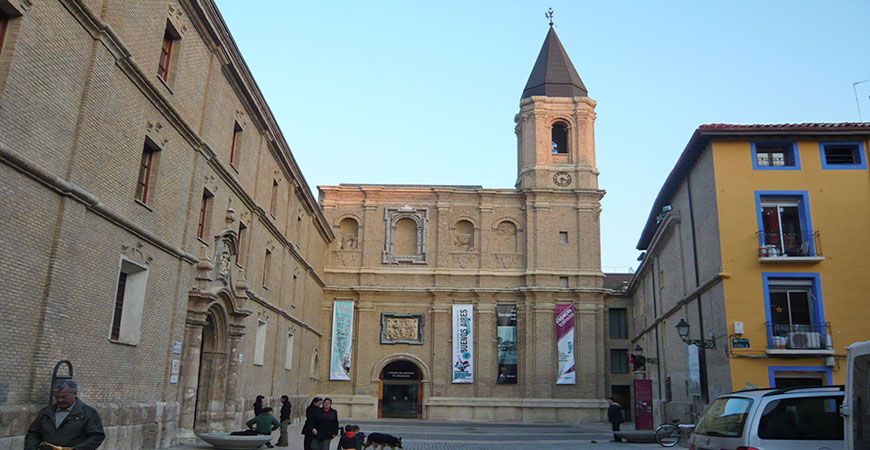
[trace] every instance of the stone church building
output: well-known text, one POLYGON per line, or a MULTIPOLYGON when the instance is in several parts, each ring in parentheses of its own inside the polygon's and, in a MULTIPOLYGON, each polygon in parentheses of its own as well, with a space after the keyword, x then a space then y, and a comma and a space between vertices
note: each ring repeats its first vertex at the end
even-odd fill
POLYGON ((26 427, 48 400, 56 363, 69 360, 83 400, 99 410, 108 434, 104 449, 162 448, 193 439, 195 431, 236 429, 251 415, 257 394, 275 408, 281 395, 290 396, 297 421, 312 394, 330 394, 343 418, 397 417, 540 422, 601 421, 607 389, 604 289, 599 256, 600 201, 593 138, 595 106, 554 31, 550 29, 522 96, 516 120, 518 181, 514 188, 491 189, 474 186, 339 185, 322 187, 318 204, 213 0, 0 0, 0 266, 5 284, 0 319, 0 448, 21 448, 26 427))
POLYGON ((522 95, 515 130, 517 137, 517 179, 515 188, 490 189, 478 186, 347 184, 320 187, 320 205, 337 238, 326 253, 323 330, 334 329, 322 342, 321 351, 348 352, 346 376, 325 365, 320 370, 319 392, 328 393, 351 418, 410 417, 433 419, 542 422, 599 420, 606 392, 605 377, 604 307, 599 238, 600 202, 604 192, 598 189, 594 139, 595 104, 551 26, 522 95), (453 306, 470 305, 473 375, 458 381, 452 374, 455 363, 453 306), (568 361, 577 363, 573 381, 558 384, 560 355, 557 346, 557 305, 567 305, 576 316, 568 361), (502 342, 496 316, 507 310, 516 319, 510 379, 500 376, 506 367, 499 358, 502 342), (352 304, 354 317, 345 330, 336 330, 332 305, 352 304), (331 341, 348 331, 351 338, 344 347, 331 341))

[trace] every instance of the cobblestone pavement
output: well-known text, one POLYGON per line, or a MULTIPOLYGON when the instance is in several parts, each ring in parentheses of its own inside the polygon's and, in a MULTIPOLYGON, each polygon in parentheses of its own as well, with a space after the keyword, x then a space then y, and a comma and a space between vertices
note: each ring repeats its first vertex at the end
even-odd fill
MULTIPOLYGON (((362 432, 383 432, 402 437, 405 450, 553 450, 576 449, 612 450, 632 449, 641 450, 662 448, 655 444, 635 444, 608 442, 612 436, 608 424, 524 424, 502 423, 452 422, 386 420, 364 421, 342 422, 342 425, 353 423, 359 425, 362 432)), ((301 424, 295 424, 290 426, 290 450, 302 450, 301 424)), ((189 450, 210 448, 206 443, 176 448, 189 450)), ((633 429, 632 424, 623 424, 624 431, 633 429)), ((331 448, 336 450, 338 439, 333 439, 331 448)), ((277 441, 277 431, 274 435, 273 443, 277 441)))

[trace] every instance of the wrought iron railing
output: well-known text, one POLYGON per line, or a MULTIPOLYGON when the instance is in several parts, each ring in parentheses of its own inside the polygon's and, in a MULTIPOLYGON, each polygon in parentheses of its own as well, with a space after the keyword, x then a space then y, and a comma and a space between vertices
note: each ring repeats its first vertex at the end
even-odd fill
POLYGON ((775 324, 770 322, 766 322, 769 349, 800 350, 828 350, 832 349, 832 344, 830 334, 831 322, 816 324, 775 324))
POLYGON ((817 257, 823 255, 821 249, 820 236, 818 231, 811 233, 790 233, 768 232, 761 230, 757 233, 759 249, 759 257, 817 257))

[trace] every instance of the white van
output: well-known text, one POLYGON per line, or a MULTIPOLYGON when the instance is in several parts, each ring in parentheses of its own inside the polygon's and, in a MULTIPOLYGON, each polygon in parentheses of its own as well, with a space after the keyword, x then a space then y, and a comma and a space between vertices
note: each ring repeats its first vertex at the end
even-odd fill
POLYGON ((721 396, 711 403, 700 418, 689 440, 689 450, 844 450, 844 423, 839 410, 844 398, 843 386, 822 387, 803 387, 776 389, 769 388, 739 391, 721 396))
POLYGON ((846 396, 841 409, 844 417, 845 437, 846 448, 850 450, 870 450, 870 375, 870 341, 852 343, 848 348, 846 385, 846 396))

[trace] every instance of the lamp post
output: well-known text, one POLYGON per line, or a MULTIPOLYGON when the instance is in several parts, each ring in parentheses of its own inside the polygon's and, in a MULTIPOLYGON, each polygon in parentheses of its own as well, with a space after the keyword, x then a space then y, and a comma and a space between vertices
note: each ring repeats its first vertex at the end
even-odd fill
POLYGON ((677 325, 675 326, 682 341, 690 345, 694 345, 704 349, 715 349, 716 345, 714 336, 711 336, 711 339, 699 339, 697 340, 688 338, 690 331, 690 324, 685 321, 685 319, 681 319, 677 325))

